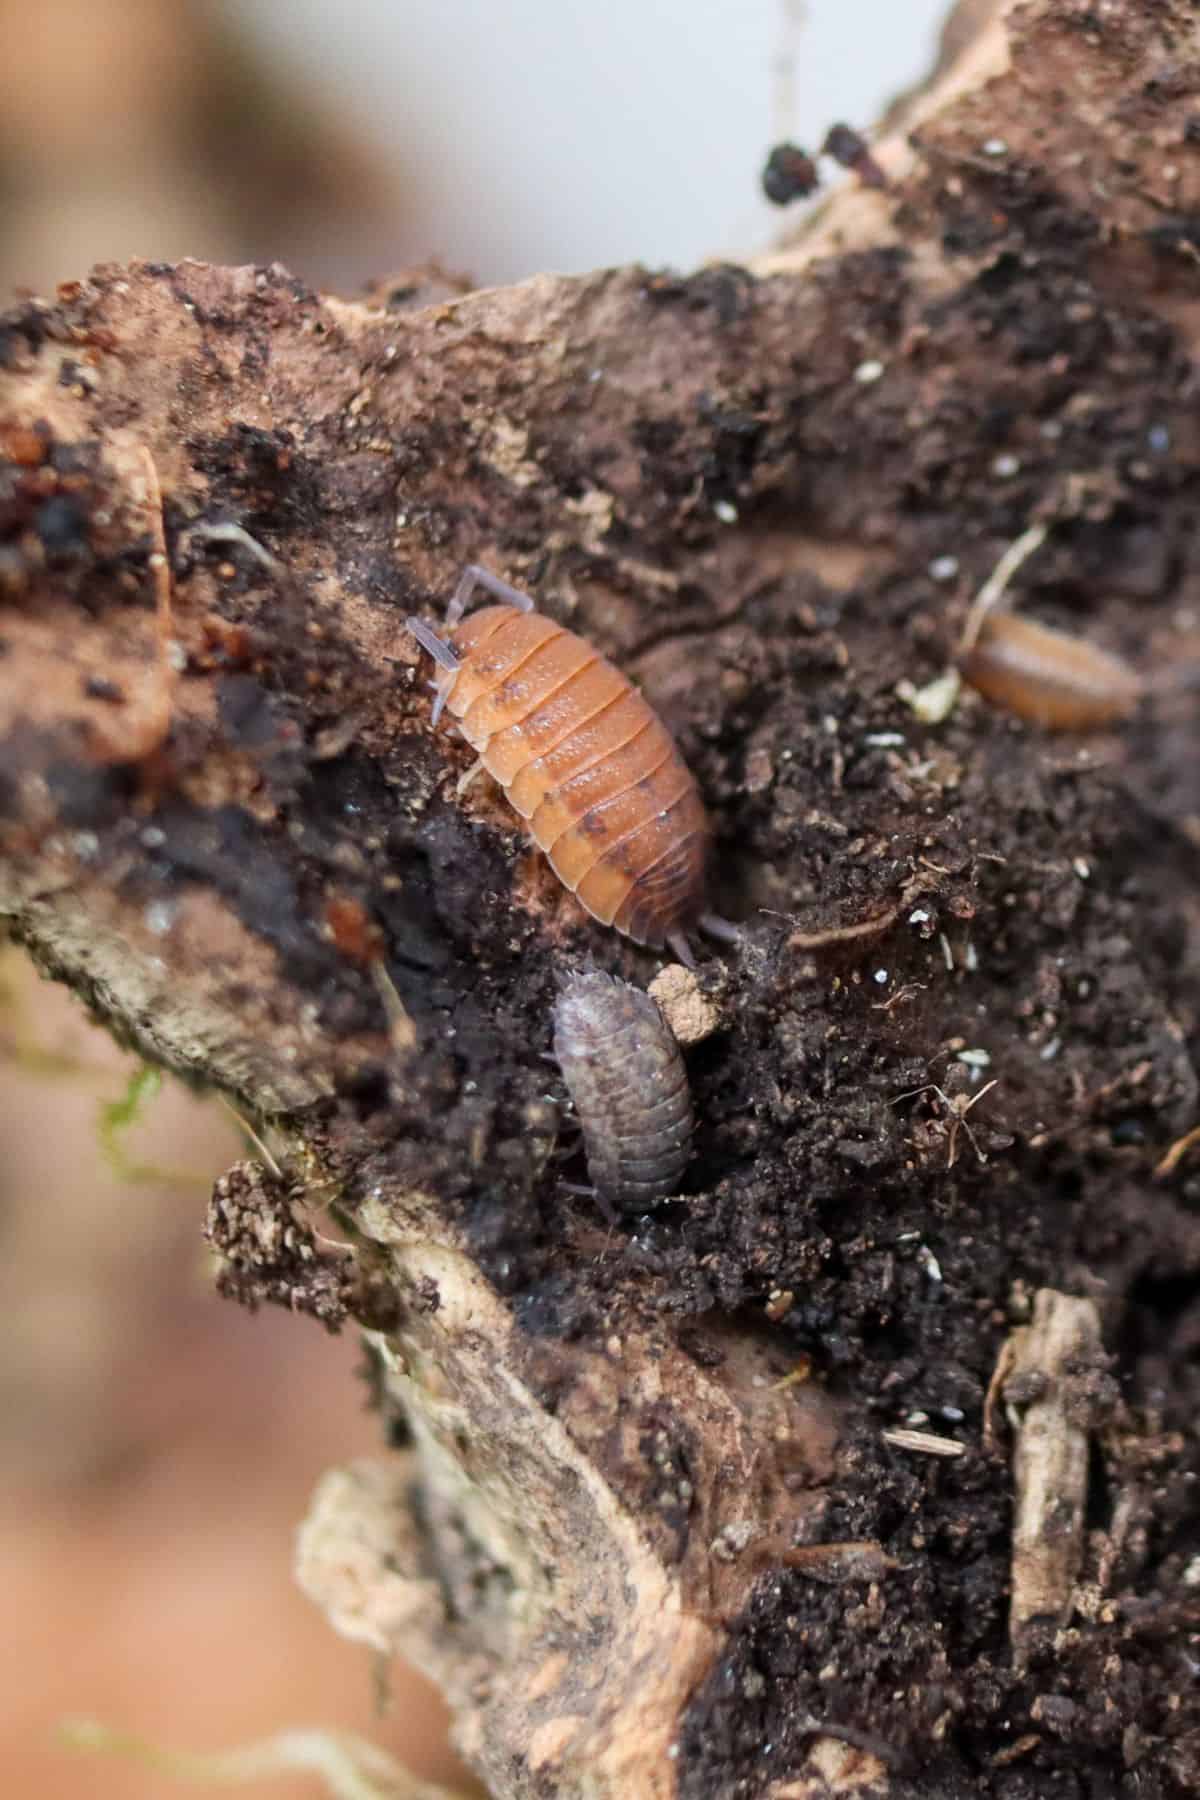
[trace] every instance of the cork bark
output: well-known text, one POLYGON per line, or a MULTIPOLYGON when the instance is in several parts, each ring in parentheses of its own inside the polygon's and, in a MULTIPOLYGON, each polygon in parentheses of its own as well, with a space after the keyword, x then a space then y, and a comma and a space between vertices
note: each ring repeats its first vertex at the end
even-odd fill
POLYGON ((401 1447, 326 1481, 300 1538, 299 1577, 343 1631, 431 1670, 453 1703, 458 1743, 496 1795, 645 1800, 840 1793, 1042 1795, 1123 1760, 1149 1794, 1185 1793, 1197 1774, 1197 1725, 1178 1646, 1196 1626, 1183 1520, 1196 1466, 1194 1369, 1200 1270, 1188 1160, 1156 1185, 1154 1160, 1196 1122, 1198 767, 1194 695, 1167 682, 1132 727, 1065 745, 1018 726, 968 695, 934 722, 911 703, 944 670, 972 595, 1023 529, 1049 527, 1021 599, 1158 672, 1196 662, 1194 343, 1200 327, 1200 29, 1184 0, 1037 1, 983 13, 879 155, 891 185, 839 190, 786 247, 749 268, 621 269, 448 297, 407 281, 363 304, 312 293, 282 268, 105 267, 0 326, 0 895, 12 932, 143 1056, 227 1093, 268 1139, 279 1167, 241 1166, 218 1186, 208 1224, 232 1292, 366 1330, 382 1418, 401 1447), (452 732, 431 730, 429 687, 404 616, 436 616, 466 561, 490 565, 622 664, 675 730, 714 821, 713 904, 746 925, 741 948, 709 952, 688 995, 697 1148, 684 1199, 620 1230, 560 1184, 561 1093, 543 1059, 559 972, 588 960, 647 987, 663 965, 586 921, 526 840, 452 732), (1123 1396, 1085 1427, 1101 1481, 1053 1623, 1009 1646, 1012 1496, 1006 1445, 983 1439, 983 1397, 1001 1346, 1038 1288, 1090 1296, 1123 1396), (982 1068, 997 1086, 963 1111, 982 1068))

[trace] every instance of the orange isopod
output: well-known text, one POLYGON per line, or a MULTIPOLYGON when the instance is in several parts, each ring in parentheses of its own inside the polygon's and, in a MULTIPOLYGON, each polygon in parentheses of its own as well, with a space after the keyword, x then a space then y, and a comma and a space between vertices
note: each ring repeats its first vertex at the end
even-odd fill
POLYGON ((408 618, 408 628, 436 663, 434 724, 447 708, 566 886, 593 917, 652 950, 667 945, 690 966, 689 931, 700 928, 731 940, 738 929, 704 910, 707 824, 698 788, 665 726, 625 676, 583 639, 535 611, 532 599, 475 564, 465 570, 446 614, 446 639, 419 618, 408 618), (477 586, 496 599, 462 621, 467 602, 477 586))
POLYGON ((959 653, 959 667, 965 679, 994 705, 1036 725, 1055 730, 1084 730, 1112 723, 1131 715, 1145 691, 1145 681, 1127 662, 1086 639, 1075 637, 1005 610, 986 617, 972 643, 959 653))

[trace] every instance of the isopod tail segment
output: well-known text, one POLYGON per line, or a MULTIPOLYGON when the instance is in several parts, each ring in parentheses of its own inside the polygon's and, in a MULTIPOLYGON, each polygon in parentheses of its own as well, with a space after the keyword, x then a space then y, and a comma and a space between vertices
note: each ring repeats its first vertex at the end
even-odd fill
POLYGON ((433 723, 447 710, 545 854, 559 879, 597 921, 654 950, 667 946, 686 966, 695 966, 689 934, 701 929, 729 943, 738 941, 738 927, 703 909, 708 828, 697 786, 664 724, 629 680, 588 642, 536 611, 532 598, 474 563, 459 579, 441 632, 415 616, 406 621, 410 632, 435 661, 433 723), (475 589, 483 588, 493 601, 461 624, 475 589))

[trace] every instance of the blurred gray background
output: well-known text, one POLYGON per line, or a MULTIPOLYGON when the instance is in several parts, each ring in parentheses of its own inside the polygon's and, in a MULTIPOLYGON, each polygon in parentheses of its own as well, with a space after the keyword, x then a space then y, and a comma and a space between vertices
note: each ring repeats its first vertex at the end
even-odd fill
POLYGON ((812 147, 835 119, 866 128, 889 98, 928 68, 943 0, 500 0, 41 0, 0 0, 7 50, 0 76, 0 280, 44 289, 111 258, 195 256, 233 261, 281 258, 310 280, 355 290, 366 278, 435 258, 488 284, 546 269, 573 271, 635 259, 686 267, 712 255, 745 254, 772 238, 782 219, 760 196, 757 177, 769 145, 788 135, 812 147))
POLYGON ((945 0, 668 0, 614 0, 590 4, 536 0, 316 0, 227 0, 226 11, 285 63, 347 98, 361 124, 406 173, 408 206, 391 245, 400 263, 435 252, 488 282, 512 280, 544 267, 567 272, 632 260, 690 265, 713 253, 745 252, 776 230, 779 218, 757 193, 756 173, 772 140, 793 134, 808 145, 839 117, 866 125, 896 89, 916 78, 928 62, 945 0))

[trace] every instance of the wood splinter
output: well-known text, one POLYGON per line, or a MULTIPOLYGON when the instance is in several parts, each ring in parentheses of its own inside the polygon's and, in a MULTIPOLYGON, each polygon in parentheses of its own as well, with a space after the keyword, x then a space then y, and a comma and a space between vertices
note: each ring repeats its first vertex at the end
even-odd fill
POLYGON ((1009 1636, 1017 1666, 1022 1666, 1037 1624, 1065 1624, 1070 1616, 1083 1553, 1090 1433, 1094 1414, 1097 1374, 1107 1366, 1095 1302, 1044 1288, 1034 1296, 1032 1323, 1013 1332, 1004 1344, 989 1387, 984 1414, 984 1447, 998 1447, 998 1408, 1002 1400, 1013 1437, 1014 1524, 1012 1537, 1009 1636))

